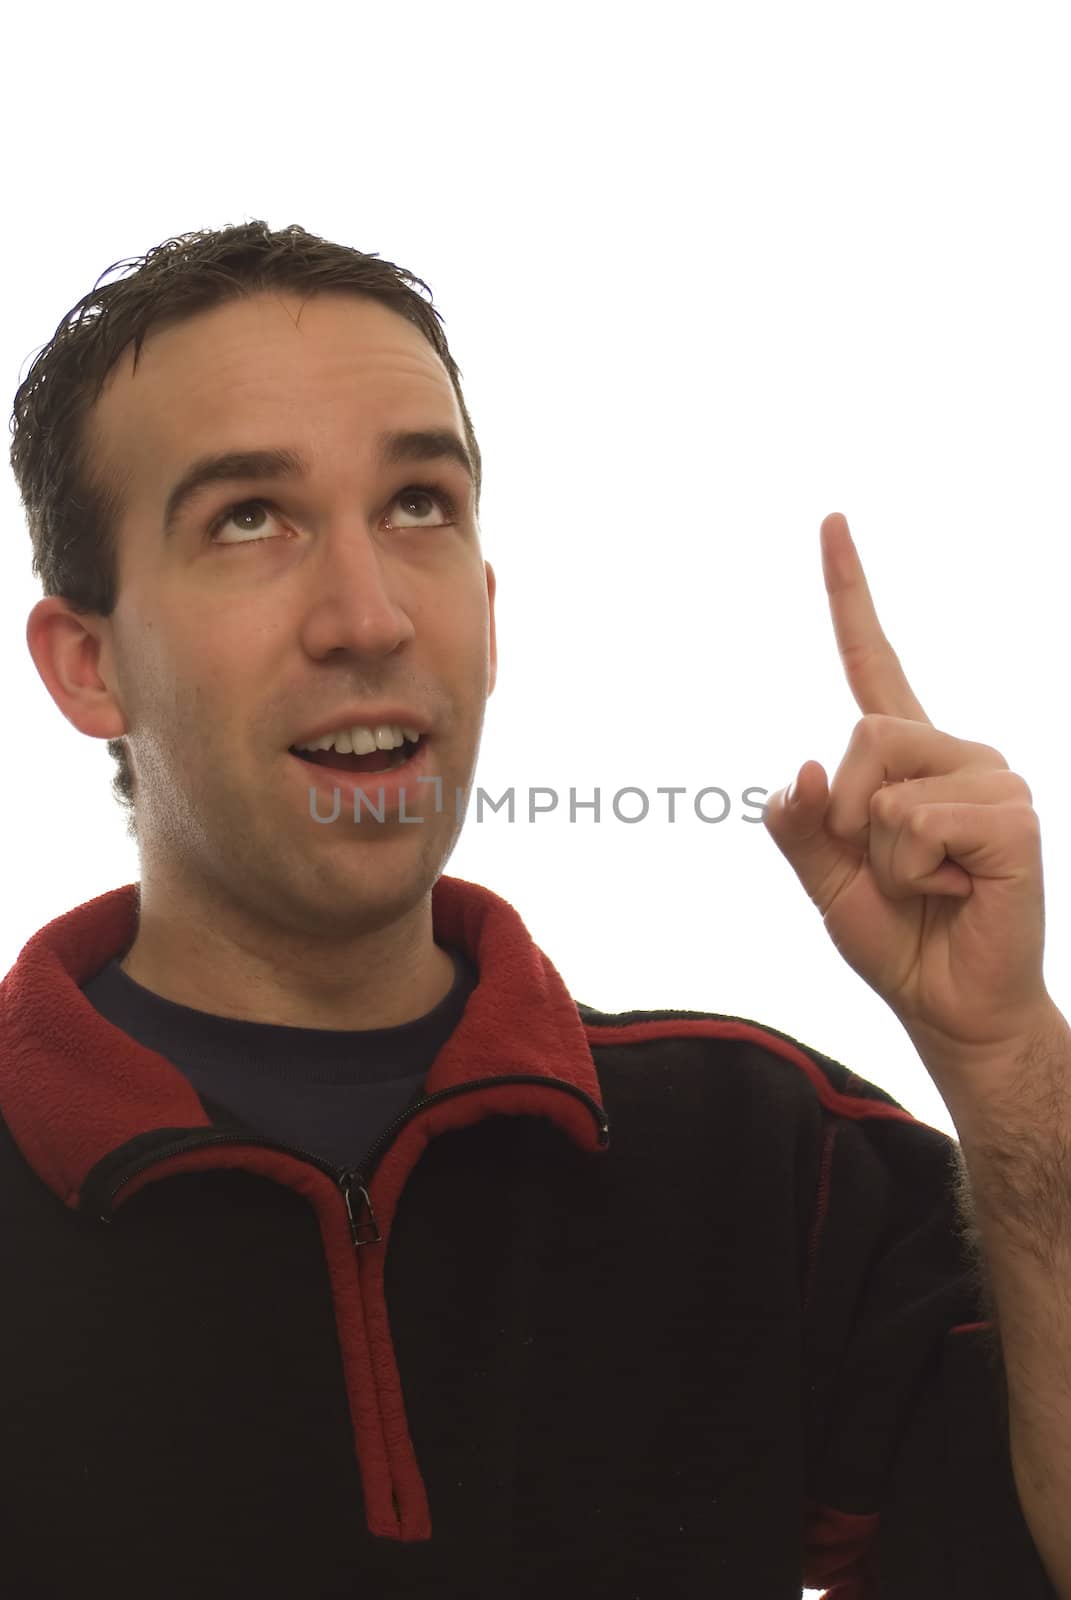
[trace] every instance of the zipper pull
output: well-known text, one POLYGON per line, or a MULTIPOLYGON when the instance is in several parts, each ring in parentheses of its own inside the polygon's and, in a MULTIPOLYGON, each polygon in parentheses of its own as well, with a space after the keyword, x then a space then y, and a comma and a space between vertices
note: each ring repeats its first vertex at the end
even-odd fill
POLYGON ((360 1180, 361 1173, 345 1171, 338 1181, 345 1200, 353 1244, 358 1248, 362 1245, 381 1241, 381 1236, 367 1189, 363 1183, 357 1182, 358 1190, 368 1214, 368 1219, 363 1221, 354 1215, 351 1196, 351 1188, 355 1179, 360 1180), (370 1226, 374 1231, 374 1238, 365 1239, 359 1238, 359 1231, 362 1226, 370 1226))

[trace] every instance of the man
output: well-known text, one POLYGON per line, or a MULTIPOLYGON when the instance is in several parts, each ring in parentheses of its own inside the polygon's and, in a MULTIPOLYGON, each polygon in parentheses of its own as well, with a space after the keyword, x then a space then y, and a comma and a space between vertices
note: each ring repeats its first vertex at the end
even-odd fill
POLYGON ((1040 862, 1028 793, 997 753, 932 730, 883 638, 843 518, 826 518, 822 544, 834 623, 863 717, 832 786, 807 762, 796 809, 775 795, 766 821, 847 958, 901 1015, 961 1129, 982 1248, 961 1237, 956 1146, 840 1064, 758 1023, 709 1013, 602 1013, 576 1002, 506 901, 443 873, 460 828, 496 667, 493 572, 481 555, 464 421, 446 365, 413 321, 361 295, 265 290, 180 316, 149 333, 136 368, 125 351, 88 414, 93 469, 117 485, 115 606, 92 613, 50 593, 30 613, 27 644, 57 707, 82 734, 125 742, 134 776, 141 879, 63 915, 29 940, 0 993, 5 1426, 0 1437, 0 1576, 6 1593, 376 1596, 786 1596, 827 1583, 833 1596, 1071 1595, 1063 1506, 1069 1501, 1066 1238, 1049 1234, 1046 1283, 1025 1244, 1044 1209, 1027 1195, 1013 1227, 988 1198, 1058 1168, 1039 1115, 1010 1110, 1047 1090, 1046 1125, 1064 1130, 1068 1028, 1040 981, 1040 862), (233 459, 263 450, 292 452, 288 463, 233 459))

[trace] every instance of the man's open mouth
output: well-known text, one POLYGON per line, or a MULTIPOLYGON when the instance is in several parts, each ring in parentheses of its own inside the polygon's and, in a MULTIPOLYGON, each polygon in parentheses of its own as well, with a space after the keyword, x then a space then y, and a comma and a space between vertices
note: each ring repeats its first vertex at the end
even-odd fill
POLYGON ((390 750, 379 749, 363 755, 343 754, 333 749, 312 751, 290 747, 290 753, 307 763, 335 770, 365 773, 378 773, 391 771, 407 763, 423 746, 426 741, 426 735, 422 735, 415 743, 406 738, 402 745, 390 750))

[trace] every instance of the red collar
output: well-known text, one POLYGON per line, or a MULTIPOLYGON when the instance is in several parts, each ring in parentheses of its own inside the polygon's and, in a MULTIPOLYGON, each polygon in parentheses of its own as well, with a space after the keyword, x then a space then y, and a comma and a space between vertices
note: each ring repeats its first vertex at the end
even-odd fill
MULTIPOLYGON (((176 1067, 105 1020, 84 996, 80 986, 132 943, 137 929, 139 885, 129 884, 102 894, 54 919, 30 938, 0 986, 0 1112, 32 1169, 68 1206, 76 1206, 85 1177, 101 1159, 137 1136, 161 1129, 197 1129, 211 1126, 194 1088, 176 1067)), ((432 911, 435 942, 462 947, 479 971, 479 983, 427 1076, 426 1092, 512 1074, 530 1074, 572 1084, 602 1106, 602 1096, 584 1025, 560 975, 532 940, 520 916, 508 902, 481 885, 443 875, 432 889, 432 911)), ((591 1116, 576 1100, 559 1117, 579 1145, 593 1144, 591 1116)))

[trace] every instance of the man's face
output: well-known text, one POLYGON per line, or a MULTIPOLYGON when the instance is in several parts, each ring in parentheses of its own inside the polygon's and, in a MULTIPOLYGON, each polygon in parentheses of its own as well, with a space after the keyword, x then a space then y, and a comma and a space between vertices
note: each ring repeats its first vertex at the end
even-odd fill
POLYGON ((100 670, 121 708, 136 776, 138 832, 144 867, 177 884, 237 903, 269 922, 328 938, 382 927, 415 905, 437 879, 456 842, 495 672, 494 578, 480 551, 472 484, 463 466, 447 459, 381 467, 374 446, 381 431, 446 428, 465 438, 456 396, 440 359, 416 327, 378 303, 342 295, 263 295, 212 310, 147 338, 134 375, 128 349, 92 415, 94 458, 123 485, 118 603, 103 632, 100 670), (424 771, 443 780, 440 812, 430 782, 407 790, 404 813, 423 822, 378 821, 342 790, 339 819, 319 824, 310 817, 309 789, 317 781, 321 817, 332 812, 331 773, 301 763, 288 748, 310 731, 365 721, 351 709, 390 703, 414 710, 429 729, 424 771), (309 460, 307 478, 248 478, 209 485, 184 507, 171 533, 163 527, 167 496, 191 463, 206 453, 288 447, 309 460))

